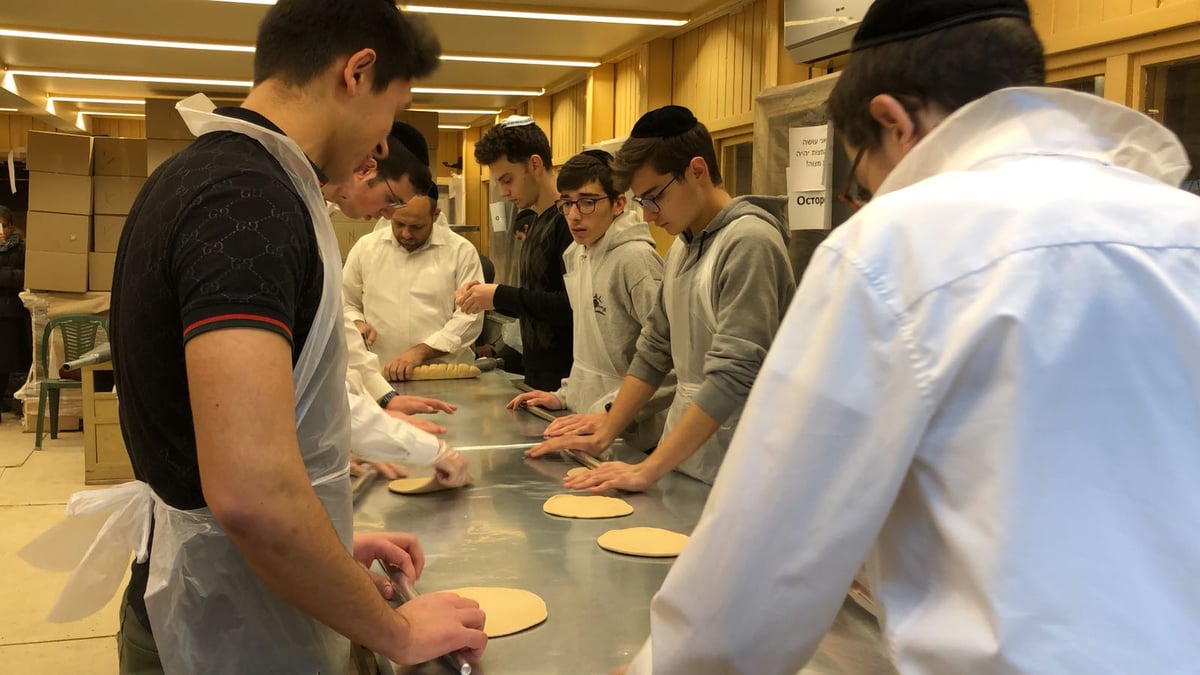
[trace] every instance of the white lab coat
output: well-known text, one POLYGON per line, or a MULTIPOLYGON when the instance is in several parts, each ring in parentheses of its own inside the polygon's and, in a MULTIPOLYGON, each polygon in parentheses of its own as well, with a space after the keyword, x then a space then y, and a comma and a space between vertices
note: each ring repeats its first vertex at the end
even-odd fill
POLYGON ((867 560, 891 652, 901 673, 1174 673, 1195 671, 1194 642, 1200 626, 1200 293, 1200 199, 1175 188, 1187 171, 1186 154, 1172 134, 1140 114, 1090 95, 1028 87, 997 92, 956 112, 916 146, 887 179, 874 200, 817 251, 754 388, 737 434, 693 537, 652 603, 651 638, 629 671, 638 675, 793 674, 807 662, 831 623, 860 564, 867 560))
POLYGON ((377 330, 378 338, 370 349, 385 362, 421 343, 448 354, 434 362, 467 363, 474 361, 472 345, 482 331, 484 314, 467 314, 455 306, 454 295, 458 287, 472 280, 483 281, 482 268, 476 249, 469 241, 448 229, 434 226, 426 245, 411 253, 399 245, 389 228, 361 237, 348 254, 344 272, 344 297, 346 314, 353 320, 364 320, 377 330))

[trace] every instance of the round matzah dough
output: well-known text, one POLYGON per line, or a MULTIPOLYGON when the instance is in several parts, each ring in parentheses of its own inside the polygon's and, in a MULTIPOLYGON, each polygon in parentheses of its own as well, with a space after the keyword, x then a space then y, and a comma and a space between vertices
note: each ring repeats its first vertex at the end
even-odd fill
POLYGON ((603 496, 588 496, 559 494, 551 497, 543 505, 543 510, 546 514, 570 518, 595 519, 619 517, 632 514, 634 510, 631 505, 620 499, 603 496))
POLYGON ((576 467, 571 469, 566 472, 566 476, 570 477, 582 474, 592 470, 586 467, 576 467))
POLYGON ((488 638, 501 637, 522 631, 544 622, 548 616, 548 610, 544 601, 537 594, 521 589, 498 587, 466 587, 447 591, 477 601, 486 616, 484 631, 488 638))
POLYGON ((437 481, 435 477, 421 477, 417 478, 404 478, 391 481, 388 485, 388 490, 394 493, 410 495, 415 494, 423 494, 452 489, 437 481))
POLYGON ((604 533, 596 540, 600 547, 613 552, 642 557, 674 557, 680 555, 688 540, 689 536, 663 529, 646 527, 636 527, 625 529, 615 529, 604 533))

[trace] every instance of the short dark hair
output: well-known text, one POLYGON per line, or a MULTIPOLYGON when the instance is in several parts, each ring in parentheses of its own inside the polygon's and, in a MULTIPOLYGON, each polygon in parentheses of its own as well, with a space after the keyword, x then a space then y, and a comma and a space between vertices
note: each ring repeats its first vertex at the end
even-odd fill
POLYGON ((407 175, 415 191, 419 194, 429 194, 431 189, 436 189, 429 167, 424 164, 395 137, 388 136, 388 154, 385 158, 376 160, 376 177, 370 181, 373 185, 380 180, 398 180, 407 175))
POLYGON ((539 156, 547 169, 552 168, 552 159, 550 142, 542 129, 535 124, 508 126, 502 124, 493 127, 475 144, 474 155, 478 164, 489 165, 503 158, 515 164, 523 164, 535 155, 539 156))
POLYGON ((721 186, 723 181, 717 161, 714 143, 706 127, 698 122, 695 127, 681 134, 665 137, 641 137, 628 139, 616 155, 612 171, 616 189, 623 191, 629 188, 633 173, 647 164, 660 174, 682 177, 693 158, 699 157, 705 161, 714 186, 721 186))
POLYGON ((873 148, 879 144, 882 128, 869 114, 869 103, 876 95, 891 94, 913 112, 923 103, 936 105, 948 113, 999 89, 1016 86, 1037 86, 1045 83, 1045 62, 1042 44, 1030 24, 1019 18, 996 18, 960 25, 907 40, 887 43, 852 53, 848 64, 840 75, 827 103, 827 111, 836 129, 852 147, 873 148))
POLYGON ((4 205, 0 205, 0 220, 10 225, 15 226, 15 214, 13 210, 4 205))
POLYGON ((610 198, 615 198, 622 193, 615 188, 612 173, 612 155, 602 150, 586 150, 570 159, 560 167, 557 176, 557 189, 561 192, 578 189, 593 181, 598 182, 606 195, 610 198))
POLYGON ((410 80, 427 76, 438 66, 441 49, 440 42, 424 18, 402 13, 391 0, 279 0, 267 13, 259 27, 254 60, 254 82, 258 84, 270 78, 278 78, 291 86, 301 86, 310 82, 338 59, 347 57, 364 48, 374 49, 377 57, 374 67, 373 91, 384 91, 394 80, 410 80))

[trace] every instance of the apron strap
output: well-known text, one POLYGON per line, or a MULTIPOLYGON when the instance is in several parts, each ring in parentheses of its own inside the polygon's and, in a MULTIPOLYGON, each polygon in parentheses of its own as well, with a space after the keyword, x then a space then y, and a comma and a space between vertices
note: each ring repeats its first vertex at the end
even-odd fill
POLYGON ((47 570, 73 572, 47 618, 49 622, 63 623, 82 619, 102 609, 115 595, 127 569, 131 551, 140 563, 147 560, 155 495, 150 487, 142 481, 134 481, 110 488, 75 493, 70 498, 65 519, 24 546, 17 554, 30 565, 47 570))

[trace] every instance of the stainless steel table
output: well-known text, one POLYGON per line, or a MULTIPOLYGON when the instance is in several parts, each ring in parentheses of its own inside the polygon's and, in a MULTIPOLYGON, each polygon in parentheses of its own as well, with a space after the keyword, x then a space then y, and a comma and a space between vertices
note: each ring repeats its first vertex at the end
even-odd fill
MULTIPOLYGON (((507 586, 530 590, 546 600, 550 616, 544 624, 519 634, 492 640, 474 672, 481 675, 557 675, 561 673, 603 674, 630 661, 649 634, 649 603, 674 561, 622 556, 599 549, 594 539, 609 529, 651 525, 689 534, 700 516, 709 487, 677 473, 666 476, 646 494, 621 494, 636 510, 628 517, 600 520, 561 519, 544 514, 540 507, 548 497, 565 491, 560 480, 576 463, 558 458, 527 460, 518 446, 536 444, 546 423, 528 413, 503 410, 516 391, 503 373, 486 373, 480 379, 405 383, 398 387, 401 393, 436 396, 459 406, 457 414, 436 418, 449 429, 447 438, 467 456, 475 483, 466 489, 416 496, 392 495, 381 480, 371 487, 356 504, 357 530, 403 530, 418 534, 426 554, 426 569, 417 587, 424 593, 466 586, 507 586)), ((824 675, 892 672, 881 648, 875 619, 848 600, 818 654, 803 672, 824 675)), ((436 661, 417 667, 397 670, 406 675, 443 675, 448 671, 436 661)), ((639 453, 619 445, 612 450, 618 458, 637 461, 639 453)))

